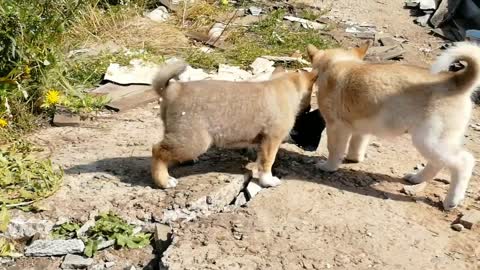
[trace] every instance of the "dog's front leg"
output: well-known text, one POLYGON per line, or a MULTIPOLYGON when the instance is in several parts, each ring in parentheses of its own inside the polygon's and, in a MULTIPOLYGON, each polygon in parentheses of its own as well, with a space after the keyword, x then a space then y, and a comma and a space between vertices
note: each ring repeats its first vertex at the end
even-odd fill
POLYGON ((344 127, 339 124, 327 124, 327 137, 328 159, 325 161, 321 161, 317 163, 316 167, 323 171, 332 172, 337 170, 342 163, 345 153, 347 149, 351 134, 350 130, 344 127))
POLYGON ((260 151, 259 156, 257 159, 259 171, 259 182, 261 186, 266 187, 271 187, 280 185, 281 183, 280 179, 272 175, 271 169, 275 160, 276 155, 280 146, 282 142, 282 139, 266 137, 262 142, 260 146, 260 151))
POLYGON ((370 137, 369 135, 359 134, 355 134, 351 137, 346 158, 347 161, 354 162, 356 163, 361 162, 365 159, 366 153, 368 146, 370 137))

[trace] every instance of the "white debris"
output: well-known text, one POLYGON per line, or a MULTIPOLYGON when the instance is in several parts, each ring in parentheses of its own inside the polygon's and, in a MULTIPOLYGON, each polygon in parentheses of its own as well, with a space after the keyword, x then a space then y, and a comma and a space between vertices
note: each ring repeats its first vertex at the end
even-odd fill
POLYGON ((214 77, 214 79, 220 80, 237 81, 242 81, 250 79, 253 75, 249 72, 244 70, 239 67, 235 66, 231 66, 223 64, 220 64, 219 67, 218 72, 214 77))
POLYGON ((33 242, 30 246, 26 247, 25 256, 53 256, 71 254, 84 252, 83 251, 85 247, 84 244, 81 240, 77 239, 73 239, 69 240, 38 240, 33 242))
POLYGON ((257 75, 263 73, 268 72, 272 73, 275 68, 274 66, 275 62, 264 58, 257 58, 250 66, 252 69, 253 75, 257 75))
POLYGON ((261 14, 262 10, 263 9, 255 6, 251 6, 250 8, 249 6, 249 12, 254 16, 259 16, 261 14))
POLYGON ((305 19, 292 16, 285 16, 284 19, 294 22, 300 22, 302 26, 303 27, 307 29, 323 30, 324 29, 328 26, 325 24, 320 23, 308 20, 305 19))
POLYGON ((145 14, 145 17, 157 22, 163 22, 167 20, 168 20, 169 16, 170 16, 166 7, 162 6, 159 7, 150 12, 145 14))
POLYGON ((218 39, 225 29, 226 27, 226 25, 222 23, 215 23, 209 31, 208 35, 209 39, 208 42, 214 42, 218 39))
POLYGON ((263 188, 257 183, 253 181, 250 181, 246 188, 246 192, 249 197, 250 200, 260 192, 263 188))
POLYGON ((95 220, 89 220, 83 224, 77 231, 77 236, 79 237, 84 236, 87 231, 92 227, 95 225, 95 220))
POLYGON ((437 4, 435 0, 421 0, 420 3, 420 9, 425 10, 436 10, 437 8, 437 4))
POLYGON ((235 200, 235 206, 239 207, 245 205, 247 202, 247 200, 244 192, 240 192, 240 193, 235 200))
POLYGON ((180 81, 184 82, 188 81, 201 80, 206 79, 210 76, 202 69, 197 69, 190 67, 192 66, 187 66, 187 67, 183 73, 179 75, 179 77, 180 81))
POLYGON ((152 82, 157 70, 160 67, 156 64, 145 62, 140 59, 134 59, 130 61, 130 66, 122 66, 117 63, 111 63, 107 69, 104 79, 113 82, 120 84, 149 84, 152 82))
POLYGON ((69 255, 65 256, 64 260, 61 266, 63 270, 64 269, 85 269, 89 267, 89 266, 93 264, 93 259, 91 258, 85 258, 81 256, 77 255, 67 254, 69 255))

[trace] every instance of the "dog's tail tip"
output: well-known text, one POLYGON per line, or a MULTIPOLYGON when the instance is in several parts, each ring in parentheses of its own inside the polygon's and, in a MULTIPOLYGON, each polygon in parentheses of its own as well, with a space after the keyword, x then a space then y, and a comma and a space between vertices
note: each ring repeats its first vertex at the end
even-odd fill
POLYGON ((162 65, 158 70, 153 80, 152 85, 153 88, 160 96, 163 91, 169 84, 169 82, 172 78, 176 77, 185 71, 188 65, 184 60, 176 60, 176 61, 162 65))

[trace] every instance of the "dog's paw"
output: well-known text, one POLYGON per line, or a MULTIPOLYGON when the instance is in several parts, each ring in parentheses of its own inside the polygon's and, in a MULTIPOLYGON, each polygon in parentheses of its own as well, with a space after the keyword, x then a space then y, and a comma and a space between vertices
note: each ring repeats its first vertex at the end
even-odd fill
POLYGON ((171 176, 169 176, 168 181, 167 187, 165 188, 173 188, 177 186, 178 182, 179 181, 175 178, 171 176))
POLYGON ((410 174, 406 174, 403 178, 404 179, 410 183, 415 184, 419 184, 425 181, 425 180, 420 177, 419 173, 408 173, 410 174))
POLYGON ((449 211, 454 209, 461 205, 464 200, 464 197, 458 196, 453 196, 447 195, 443 202, 443 208, 445 211, 449 211))
POLYGON ((338 170, 338 166, 333 165, 327 161, 320 161, 314 166, 318 169, 322 171, 329 172, 333 172, 337 170, 338 170))
POLYGON ((273 174, 270 173, 264 173, 266 174, 261 174, 259 178, 259 182, 260 186, 265 187, 263 188, 269 187, 273 187, 277 186, 281 184, 281 180, 277 177, 271 175, 273 174))

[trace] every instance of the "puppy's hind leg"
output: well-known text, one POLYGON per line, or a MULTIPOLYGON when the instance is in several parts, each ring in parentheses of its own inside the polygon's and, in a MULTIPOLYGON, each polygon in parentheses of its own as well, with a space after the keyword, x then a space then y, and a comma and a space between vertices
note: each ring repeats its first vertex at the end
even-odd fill
POLYGON ((167 145, 160 143, 156 143, 152 148, 152 154, 151 171, 153 180, 156 186, 164 189, 169 188, 175 187, 177 184, 177 180, 169 175, 168 170, 169 163, 174 160, 173 154, 169 151, 167 145))
POLYGON ((356 163, 361 162, 365 159, 366 151, 369 143, 370 135, 354 134, 350 140, 348 151, 346 158, 347 161, 356 163))
POLYGON ((259 181, 261 186, 266 187, 271 187, 280 185, 281 183, 280 179, 272 175, 271 169, 275 160, 278 150, 282 142, 282 139, 275 138, 271 137, 265 137, 262 142, 260 146, 260 152, 257 159, 258 164, 259 176, 259 181))

